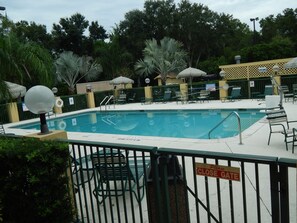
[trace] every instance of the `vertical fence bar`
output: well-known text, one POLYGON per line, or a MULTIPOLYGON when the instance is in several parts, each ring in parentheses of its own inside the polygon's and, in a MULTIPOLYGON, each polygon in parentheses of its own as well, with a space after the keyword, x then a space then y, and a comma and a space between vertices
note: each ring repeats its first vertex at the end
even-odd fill
MULTIPOLYGON (((211 222, 210 211, 210 200, 209 195, 210 197, 209 190, 208 176, 205 176, 204 178, 205 184, 206 200, 206 204, 207 218, 209 223, 211 222)), ((207 160, 205 157, 203 160, 205 164, 207 164, 207 160)))
MULTIPOLYGON (((92 164, 87 161, 89 160, 86 160, 87 180, 87 182, 86 182, 88 186, 89 194, 89 200, 91 204, 91 208, 89 208, 87 209, 91 211, 93 221, 95 220, 94 209, 94 205, 92 197, 91 178, 92 180, 93 176, 93 169, 92 164), (91 171, 91 176, 90 174, 91 171)), ((85 154, 88 154, 87 147, 85 146, 83 147, 84 151, 85 157, 89 157, 85 154)), ((90 151, 88 152, 91 152, 91 148, 89 148, 90 151)), ((86 196, 86 201, 88 201, 87 197, 86 196)))
MULTIPOLYGON (((182 167, 183 175, 182 173, 184 180, 183 178, 184 182, 187 182, 186 172, 185 161, 185 156, 182 156, 182 167)), ((185 196, 186 194, 186 201, 188 201, 189 200, 188 196, 187 185, 185 185, 183 189, 184 191, 185 196)), ((187 216, 187 218, 185 222, 190 223, 190 216, 189 214, 185 215, 187 216)), ((186 210, 190 210, 189 205, 189 204, 190 203, 186 202, 186 210)))
POLYGON ((195 196, 196 194, 195 199, 196 215, 196 217, 197 223, 200 223, 200 217, 199 206, 198 193, 198 189, 197 180, 195 166, 195 157, 192 157, 193 173, 194 186, 195 196))
MULTIPOLYGON (((233 220, 235 219, 234 216, 234 206, 233 191, 233 185, 232 180, 229 180, 229 188, 230 200, 231 216, 231 221, 232 223, 236 222, 233 220)), ((229 159, 228 161, 228 165, 230 168, 231 164, 231 162, 229 159)))
POLYGON ((160 156, 160 161, 159 159, 160 164, 160 168, 161 188, 161 193, 163 196, 162 195, 163 204, 164 218, 164 223, 170 223, 171 221, 170 200, 169 202, 168 180, 167 166, 168 162, 168 156, 160 156))
POLYGON ((272 223, 278 223, 280 222, 279 207, 279 200, 278 181, 279 181, 278 176, 279 176, 277 162, 270 164, 270 184, 271 200, 272 218, 272 223))
MULTIPOLYGON (((174 200, 172 196, 170 199, 170 202, 175 201, 174 204, 174 209, 175 209, 173 213, 174 213, 178 214, 176 216, 176 221, 179 222, 180 222, 179 207, 178 193, 177 189, 178 185, 177 183, 179 179, 178 180, 178 176, 177 173, 176 168, 178 164, 175 162, 173 162, 173 167, 172 165, 173 171, 172 175, 173 179, 171 180, 173 180, 172 184, 173 184, 172 186, 174 187, 173 190, 175 192, 169 195, 174 196, 174 200)), ((170 165, 169 168, 171 168, 170 165)))
POLYGON ((242 187, 243 203, 243 208, 244 222, 246 223, 247 221, 247 206, 246 191, 245 175, 245 164, 242 160, 241 165, 241 169, 242 183, 242 187))
POLYGON ((255 170, 256 190, 257 198, 256 196, 257 210, 257 218, 258 222, 261 222, 261 215, 260 200, 260 195, 259 180, 259 172, 258 163, 255 163, 255 170))
MULTIPOLYGON (((222 207, 221 196, 221 192, 220 179, 218 178, 216 179, 217 189, 218 205, 219 221, 219 222, 223 222, 222 217, 222 207)), ((219 165, 219 162, 217 158, 215 161, 216 166, 217 165, 219 165)))
MULTIPOLYGON (((158 167, 158 157, 160 157, 156 154, 151 152, 150 156, 151 158, 151 170, 152 178, 153 190, 155 194, 156 202, 156 207, 154 207, 154 209, 156 216, 155 215, 156 219, 155 220, 159 223, 163 223, 163 217, 161 196, 160 181, 158 167)), ((154 220, 153 218, 154 216, 151 212, 150 215, 150 222, 153 222, 154 220)), ((153 210, 150 211, 153 212, 153 210)), ((151 205, 153 204, 148 204, 151 205)), ((151 208, 153 208, 152 206, 151 208)))
POLYGON ((280 172, 280 199, 281 217, 281 223, 289 223, 290 219, 289 204, 289 196, 288 177, 288 166, 287 166, 280 164, 279 168, 280 172))

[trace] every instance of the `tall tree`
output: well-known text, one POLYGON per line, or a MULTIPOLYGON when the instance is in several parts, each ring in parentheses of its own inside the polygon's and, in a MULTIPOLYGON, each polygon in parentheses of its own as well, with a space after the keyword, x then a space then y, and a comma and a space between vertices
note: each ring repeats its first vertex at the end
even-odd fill
POLYGON ((155 39, 149 40, 146 41, 146 46, 144 50, 143 49, 144 59, 138 61, 135 65, 135 71, 140 75, 149 75, 155 72, 156 73, 161 76, 162 84, 165 85, 166 81, 167 75, 172 72, 178 72, 186 67, 186 60, 187 54, 182 48, 182 44, 176 40, 166 37, 164 37, 160 42, 160 46, 155 39))
POLYGON ((163 1, 145 1, 144 6, 144 12, 143 12, 145 16, 144 23, 145 23, 144 30, 146 32, 149 34, 149 38, 154 38, 158 41, 162 39, 166 36, 170 36, 175 32, 176 28, 175 16, 176 14, 176 7, 173 0, 165 0, 163 1))
POLYGON ((121 47, 120 48, 119 40, 117 35, 112 35, 111 37, 111 41, 109 42, 97 41, 95 44, 95 54, 103 68, 104 74, 104 79, 109 80, 107 79, 112 79, 120 75, 131 77, 133 76, 133 57, 125 48, 121 47))
POLYGON ((145 40, 147 39, 151 39, 152 37, 147 33, 147 29, 145 27, 145 15, 142 11, 138 10, 133 10, 125 14, 125 20, 120 22, 120 23, 114 30, 114 34, 119 36, 119 42, 121 47, 125 47, 134 57, 136 61, 136 58, 140 58, 142 55, 142 50, 145 46, 145 40))
POLYGON ((262 32, 262 37, 264 42, 266 42, 270 41, 275 37, 280 36, 278 37, 288 38, 293 42, 295 51, 297 51, 297 42, 296 38, 297 34, 297 9, 290 9, 288 8, 283 11, 283 14, 278 14, 277 16, 271 15, 265 18, 260 20, 260 25, 262 29, 261 34, 262 32))
POLYGON ((51 48, 51 35, 47 33, 46 26, 44 25, 39 25, 34 22, 27 23, 29 22, 23 20, 22 21, 15 23, 15 25, 11 29, 20 40, 24 42, 28 42, 29 41, 34 42, 50 50, 51 48))
POLYGON ((80 80, 84 79, 87 81, 95 80, 99 75, 102 71, 102 68, 100 64, 99 64, 90 57, 86 56, 79 57, 79 56, 70 51, 65 51, 59 55, 59 58, 55 61, 56 73, 58 81, 66 83, 68 86, 70 95, 75 93, 75 86, 80 80))
POLYGON ((104 30, 103 26, 99 25, 97 21, 93 22, 91 22, 91 25, 89 27, 89 38, 94 41, 99 40, 104 40, 108 38, 108 36, 105 29, 104 30))
POLYGON ((71 51, 78 55, 82 55, 86 53, 84 48, 83 45, 86 38, 84 35, 84 33, 89 25, 89 23, 85 18, 85 17, 78 13, 77 13, 68 18, 62 18, 60 19, 59 24, 53 24, 53 28, 52 32, 53 40, 55 43, 54 49, 55 47, 56 52, 60 52, 64 50, 67 51, 71 51))

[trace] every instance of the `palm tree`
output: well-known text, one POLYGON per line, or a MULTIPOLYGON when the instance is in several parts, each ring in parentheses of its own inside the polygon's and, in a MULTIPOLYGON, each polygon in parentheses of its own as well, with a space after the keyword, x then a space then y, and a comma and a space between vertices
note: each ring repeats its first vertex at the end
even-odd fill
POLYGON ((101 65, 94 61, 93 61, 91 57, 85 56, 80 57, 72 52, 70 51, 65 51, 59 55, 59 57, 55 62, 56 72, 58 81, 67 83, 69 89, 69 93, 72 94, 75 92, 75 87, 76 83, 77 83, 84 78, 87 81, 93 80, 98 77, 98 75, 102 72, 102 68, 101 65))
POLYGON ((37 84, 41 84, 49 86, 52 85, 54 79, 53 72, 53 62, 52 58, 50 54, 47 50, 36 44, 31 42, 22 42, 11 32, 5 34, 1 33, 0 38, 0 63, 1 67, 0 76, 0 93, 1 99, 9 99, 9 92, 7 87, 4 81, 9 81, 20 84, 24 84, 28 87, 37 84))
POLYGON ((144 50, 143 49, 144 59, 139 60, 135 65, 134 68, 137 74, 142 75, 149 75, 155 72, 161 76, 162 84, 165 85, 166 81, 167 75, 172 72, 176 73, 180 71, 186 67, 186 60, 187 54, 182 48, 182 44, 172 38, 164 37, 160 42, 160 46, 155 39, 149 40, 146 41, 146 46, 144 50))

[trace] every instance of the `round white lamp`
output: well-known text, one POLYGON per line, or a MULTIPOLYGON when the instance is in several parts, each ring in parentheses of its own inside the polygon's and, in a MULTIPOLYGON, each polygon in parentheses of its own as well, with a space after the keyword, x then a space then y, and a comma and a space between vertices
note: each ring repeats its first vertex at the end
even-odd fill
POLYGON ((54 95, 58 92, 58 89, 55 87, 54 88, 53 86, 52 91, 54 95))
POLYGON ((277 65, 279 64, 275 64, 272 68, 276 76, 279 71, 280 69, 281 68, 277 65))
POLYGON ((219 74, 224 80, 225 75, 226 77, 226 72, 223 70, 221 70, 219 74))
POLYGON ((48 126, 47 126, 45 114, 50 111, 51 111, 55 103, 55 98, 53 93, 52 90, 44 86, 38 85, 31 88, 26 92, 24 100, 26 106, 32 113, 41 115, 40 116, 40 130, 41 130, 40 134, 47 134, 49 133, 48 126))
POLYGON ((145 82, 147 85, 148 86, 149 86, 150 80, 149 78, 145 78, 145 82))
POLYGON ((92 90, 92 85, 91 84, 87 84, 86 87, 86 92, 91 92, 92 90))

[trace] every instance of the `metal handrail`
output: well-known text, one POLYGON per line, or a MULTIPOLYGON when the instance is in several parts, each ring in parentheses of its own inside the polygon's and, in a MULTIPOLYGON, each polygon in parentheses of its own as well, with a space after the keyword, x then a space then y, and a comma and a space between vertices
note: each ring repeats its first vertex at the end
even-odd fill
POLYGON ((105 104, 105 110, 107 110, 107 104, 111 101, 109 100, 113 99, 114 96, 112 94, 108 99, 106 103, 105 104))
POLYGON ((243 144, 242 141, 242 137, 241 124, 241 120, 239 114, 237 112, 233 111, 213 128, 209 131, 208 136, 209 140, 210 139, 210 135, 213 130, 214 130, 219 126, 228 118, 232 115, 233 115, 233 114, 237 116, 238 123, 239 137, 239 142, 240 140, 239 144, 241 145, 243 144))
POLYGON ((105 96, 104 98, 100 103, 100 112, 101 110, 101 106, 105 101, 105 100, 109 98, 109 96, 105 96))

